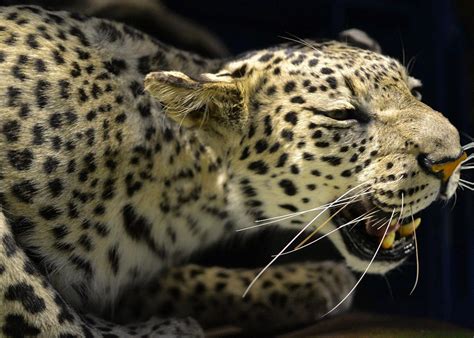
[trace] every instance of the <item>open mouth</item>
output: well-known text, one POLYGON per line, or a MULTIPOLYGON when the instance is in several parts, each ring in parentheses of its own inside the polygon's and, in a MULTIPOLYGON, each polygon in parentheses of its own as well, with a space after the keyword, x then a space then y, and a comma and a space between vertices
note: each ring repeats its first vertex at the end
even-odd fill
POLYGON ((346 207, 339 213, 334 215, 334 221, 338 227, 357 219, 362 219, 358 222, 342 227, 341 232, 344 241, 349 251, 360 258, 366 260, 371 260, 380 244, 381 247, 374 260, 381 261, 400 261, 409 255, 415 250, 414 237, 414 232, 421 222, 421 219, 415 215, 400 220, 398 215, 385 212, 377 208, 369 201, 364 201, 351 204, 346 207), (368 219, 362 216, 369 214, 372 218, 368 219), (389 220, 392 219, 389 226, 389 220))

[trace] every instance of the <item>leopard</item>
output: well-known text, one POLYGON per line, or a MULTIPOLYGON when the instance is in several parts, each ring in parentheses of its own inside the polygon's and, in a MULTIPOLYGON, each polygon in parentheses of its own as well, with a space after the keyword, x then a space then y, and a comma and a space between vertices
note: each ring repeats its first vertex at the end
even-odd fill
POLYGON ((460 183, 460 167, 472 158, 465 154, 472 144, 461 146, 459 132, 444 116, 421 101, 417 91, 421 84, 399 61, 380 53, 379 46, 351 33, 340 41, 298 40, 228 58, 210 59, 172 47, 124 24, 64 11, 50 11, 34 6, 13 6, 0 8, 0 206, 0 293, 0 327, 3 336, 91 337, 166 336, 204 336, 204 329, 218 320, 257 328, 314 320, 349 309, 356 281, 353 272, 383 274, 401 265, 414 250, 415 217, 436 200, 450 200, 460 183), (296 229, 300 232, 261 270, 231 269, 185 264, 199 251, 223 240, 237 231, 255 232, 268 223, 283 229, 296 229), (271 265, 277 258, 311 243, 316 236, 328 238, 345 260, 271 265))
MULTIPOLYGON (((209 57, 225 57, 230 55, 229 50, 221 40, 206 28, 194 22, 188 18, 182 16, 167 7, 166 4, 159 0, 88 0, 80 1, 72 0, 67 2, 51 0, 30 0, 26 3, 30 5, 35 5, 52 10, 64 10, 72 12, 80 13, 91 16, 108 19, 125 23, 157 38, 161 41, 179 48, 195 52, 201 55, 209 57)), ((21 5, 25 4, 25 0, 6 0, 7 5, 21 5)))

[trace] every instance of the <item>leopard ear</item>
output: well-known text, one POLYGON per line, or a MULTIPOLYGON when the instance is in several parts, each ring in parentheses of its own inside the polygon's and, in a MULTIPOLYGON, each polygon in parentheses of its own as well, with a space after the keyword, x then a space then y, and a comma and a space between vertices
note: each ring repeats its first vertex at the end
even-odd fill
POLYGON ((339 33, 339 40, 351 46, 357 47, 379 53, 381 53, 382 49, 378 42, 371 37, 363 31, 358 29, 353 28, 351 29, 345 30, 339 33))
POLYGON ((165 111, 169 117, 181 125, 190 128, 195 127, 213 130, 220 133, 223 129, 236 130, 241 129, 247 116, 244 101, 245 84, 241 80, 236 80, 227 75, 203 74, 197 78, 193 78, 180 72, 174 71, 162 71, 148 74, 145 79, 145 90, 162 103, 165 111))

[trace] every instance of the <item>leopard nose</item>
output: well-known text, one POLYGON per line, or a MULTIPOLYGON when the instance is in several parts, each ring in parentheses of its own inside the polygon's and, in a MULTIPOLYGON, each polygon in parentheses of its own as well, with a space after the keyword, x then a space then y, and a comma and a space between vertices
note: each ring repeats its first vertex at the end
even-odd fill
POLYGON ((447 182, 452 175, 461 163, 467 158, 467 154, 464 152, 455 158, 446 158, 440 161, 434 162, 430 160, 428 156, 424 154, 419 156, 418 160, 421 166, 430 173, 433 174, 442 179, 443 182, 447 182))

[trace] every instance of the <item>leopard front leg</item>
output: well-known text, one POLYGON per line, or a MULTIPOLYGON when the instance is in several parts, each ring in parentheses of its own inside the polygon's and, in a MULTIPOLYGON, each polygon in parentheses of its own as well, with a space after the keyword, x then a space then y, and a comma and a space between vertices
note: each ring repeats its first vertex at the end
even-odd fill
MULTIPOLYGON (((235 325, 252 331, 276 329, 316 321, 336 306, 348 293, 355 283, 354 277, 344 263, 326 262, 316 262, 296 263, 271 267, 250 290, 246 297, 241 297, 251 281, 258 273, 260 269, 228 269, 217 267, 204 267, 192 265, 172 269, 153 282, 148 287, 130 291, 121 302, 117 310, 119 320, 128 320, 134 316, 139 320, 143 320, 152 315, 194 316, 205 328, 225 324, 235 325)), ((342 312, 350 307, 352 297, 351 296, 333 313, 342 312)))
POLYGON ((202 330, 193 319, 160 320, 155 318, 150 319, 146 322, 132 325, 117 325, 95 317, 81 314, 68 305, 53 288, 46 278, 36 268, 34 264, 16 242, 2 212, 0 212, 0 336, 13 337, 38 336, 43 337, 127 337, 147 335, 152 337, 161 335, 172 336, 203 336, 202 330))

